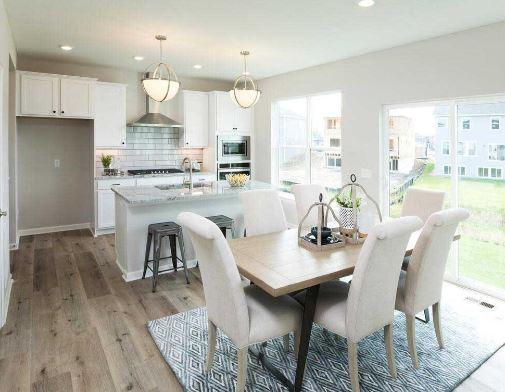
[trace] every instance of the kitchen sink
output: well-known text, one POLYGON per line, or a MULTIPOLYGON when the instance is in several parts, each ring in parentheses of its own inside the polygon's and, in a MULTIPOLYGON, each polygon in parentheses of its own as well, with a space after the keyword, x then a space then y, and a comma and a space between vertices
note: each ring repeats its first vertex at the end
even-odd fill
MULTIPOLYGON (((163 190, 165 190, 189 189, 188 188, 190 187, 188 185, 184 186, 181 184, 162 184, 154 186, 158 189, 163 190)), ((197 188, 208 187, 212 186, 212 182, 208 181, 201 181, 193 183, 193 189, 197 188)))

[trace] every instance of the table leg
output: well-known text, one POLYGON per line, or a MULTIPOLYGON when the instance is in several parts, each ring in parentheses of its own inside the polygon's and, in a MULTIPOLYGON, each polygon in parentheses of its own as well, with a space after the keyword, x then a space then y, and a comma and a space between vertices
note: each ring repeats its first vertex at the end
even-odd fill
POLYGON ((295 392, 302 390, 303 379, 304 375, 305 367, 310 341, 312 327, 317 301, 319 289, 319 285, 315 285, 307 289, 305 299, 302 324, 301 328, 300 343, 298 355, 296 374, 294 389, 295 392))

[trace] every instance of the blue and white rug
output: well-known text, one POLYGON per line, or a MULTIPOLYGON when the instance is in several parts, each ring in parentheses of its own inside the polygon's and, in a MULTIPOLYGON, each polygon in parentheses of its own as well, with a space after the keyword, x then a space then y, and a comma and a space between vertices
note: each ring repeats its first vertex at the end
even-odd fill
MULTIPOLYGON (((453 306, 443 306, 442 325, 446 349, 439 350, 432 323, 416 322, 416 339, 420 368, 416 370, 412 367, 406 339, 405 317, 397 312, 394 323, 394 344, 398 376, 396 381, 389 376, 382 330, 361 341, 358 350, 360 387, 364 391, 449 391, 455 388, 505 343, 505 338, 500 323, 504 320, 497 320, 492 310, 467 301, 453 306)), ((204 371, 207 348, 207 317, 205 307, 147 322, 147 327, 157 346, 168 364, 174 372, 185 391, 235 391, 237 360, 235 348, 225 335, 219 333, 213 369, 208 374, 204 371)), ((346 340, 325 332, 314 324, 304 380, 304 391, 347 391, 351 389, 347 371, 347 351, 346 340)), ((247 383, 246 390, 271 392, 287 390, 267 372, 255 358, 249 355, 247 383)), ((283 351, 282 339, 277 339, 268 343, 265 354, 289 379, 294 380, 296 362, 292 351, 287 353, 283 351)), ((294 341, 291 336, 291 348, 294 341)))

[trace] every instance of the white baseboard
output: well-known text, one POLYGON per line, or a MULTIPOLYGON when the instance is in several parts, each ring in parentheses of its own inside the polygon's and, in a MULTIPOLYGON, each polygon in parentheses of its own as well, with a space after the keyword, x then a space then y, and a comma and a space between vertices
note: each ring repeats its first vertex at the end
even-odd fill
MULTIPOLYGON (((122 273, 123 280, 126 282, 137 280, 142 278, 143 270, 134 271, 130 272, 126 272, 119 263, 116 258, 116 264, 122 273)), ((187 260, 187 269, 196 267, 197 262, 196 258, 192 260, 187 260)), ((160 263, 159 269, 162 270, 168 268, 172 266, 171 262, 167 261, 168 262, 160 263)), ((148 269, 146 274, 146 278, 152 276, 152 272, 148 269)), ((173 271, 168 271, 160 274, 168 273, 173 271)), ((182 271, 182 266, 178 271, 182 271)))
POLYGON ((12 275, 10 275, 8 281, 5 293, 4 300, 4 308, 0 309, 2 314, 0 316, 0 328, 2 328, 6 321, 9 307, 10 299, 12 288, 13 278, 12 280, 12 275))
POLYGON ((41 227, 29 229, 18 230, 18 238, 23 236, 32 235, 43 234, 55 232, 68 231, 74 230, 87 229, 91 230, 91 226, 90 223, 79 223, 81 224, 76 224, 56 226, 46 227, 41 227))
POLYGON ((112 234, 116 233, 114 228, 109 228, 107 229, 96 229, 93 234, 95 238, 101 235, 112 234))

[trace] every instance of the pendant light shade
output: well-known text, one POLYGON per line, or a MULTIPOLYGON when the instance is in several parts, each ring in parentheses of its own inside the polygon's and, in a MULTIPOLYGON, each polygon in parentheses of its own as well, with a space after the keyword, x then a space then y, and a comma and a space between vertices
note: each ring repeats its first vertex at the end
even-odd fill
POLYGON ((234 103, 238 106, 242 108, 249 108, 255 105, 258 101, 261 95, 261 91, 257 89, 257 87, 253 79, 249 75, 247 71, 247 61, 245 57, 249 55, 249 51, 242 51, 241 54, 244 58, 244 72, 235 80, 234 84, 233 89, 229 91, 230 97, 234 103))
POLYGON ((168 65, 162 62, 162 42, 166 40, 166 37, 161 35, 156 35, 156 39, 160 42, 160 63, 150 65, 145 72, 145 76, 142 80, 142 85, 145 92, 150 98, 158 102, 167 101, 175 97, 178 92, 180 87, 180 83, 178 80, 174 70, 168 65))

